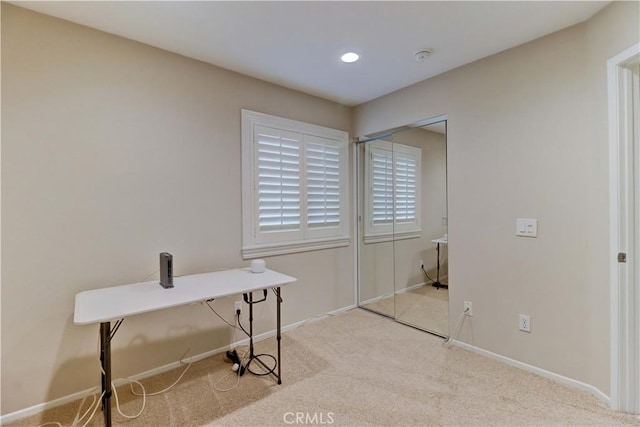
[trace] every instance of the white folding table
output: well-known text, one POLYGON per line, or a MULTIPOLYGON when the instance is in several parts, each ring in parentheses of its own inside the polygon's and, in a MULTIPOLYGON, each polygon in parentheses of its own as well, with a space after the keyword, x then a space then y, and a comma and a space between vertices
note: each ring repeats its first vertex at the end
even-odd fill
MULTIPOLYGON (((253 273, 248 269, 233 269, 207 273, 174 277, 173 281, 174 287, 166 289, 161 286, 158 281, 153 281, 84 291, 77 294, 75 300, 74 324, 81 325, 100 323, 100 359, 102 367, 101 381, 103 394, 102 403, 105 425, 111 427, 111 340, 126 317, 149 312, 241 294, 249 305, 250 339, 250 360, 254 359, 253 346, 253 304, 264 301, 267 297, 268 289, 273 289, 276 299, 277 325, 276 329, 277 349, 277 373, 271 372, 281 385, 280 347, 281 335, 281 299, 280 287, 297 281, 297 279, 268 269, 261 273, 253 273), (253 291, 263 291, 265 298, 253 301, 253 291), (116 321, 112 330, 110 321, 116 321)), ((260 359, 255 359, 268 368, 260 359)))

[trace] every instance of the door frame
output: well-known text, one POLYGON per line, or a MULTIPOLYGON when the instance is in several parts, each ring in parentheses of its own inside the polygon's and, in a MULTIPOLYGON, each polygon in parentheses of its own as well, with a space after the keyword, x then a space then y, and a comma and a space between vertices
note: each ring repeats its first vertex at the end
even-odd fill
POLYGON ((636 414, 640 413, 640 291, 639 280, 640 255, 639 246, 640 242, 638 209, 640 185, 634 185, 634 179, 640 171, 638 135, 640 131, 634 128, 634 121, 638 121, 638 73, 631 70, 640 63, 640 42, 608 60, 607 64, 609 113, 610 215, 610 264, 611 354, 611 405, 615 410, 636 414), (626 264, 618 261, 618 253, 626 253, 627 259, 626 264))

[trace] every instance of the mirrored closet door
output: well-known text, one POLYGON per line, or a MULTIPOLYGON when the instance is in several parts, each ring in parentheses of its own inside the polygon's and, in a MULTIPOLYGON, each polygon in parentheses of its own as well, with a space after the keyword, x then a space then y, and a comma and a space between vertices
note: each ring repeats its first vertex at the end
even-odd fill
POLYGON ((358 153, 358 193, 359 305, 363 308, 393 318, 398 321, 441 336, 449 336, 448 305, 447 196, 446 177, 446 121, 425 125, 415 124, 359 138, 358 153))

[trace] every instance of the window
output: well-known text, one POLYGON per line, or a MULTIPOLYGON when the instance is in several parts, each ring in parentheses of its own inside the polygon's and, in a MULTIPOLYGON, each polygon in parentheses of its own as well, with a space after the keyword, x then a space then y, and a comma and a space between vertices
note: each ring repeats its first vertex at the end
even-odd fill
POLYGON ((421 159, 422 153, 420 148, 379 140, 368 143, 365 149, 365 202, 364 243, 370 243, 398 239, 420 237, 421 231, 421 202, 420 197, 421 159))
POLYGON ((243 259, 343 246, 349 245, 348 200, 348 171, 347 156, 348 136, 345 132, 246 110, 242 110, 243 225, 243 259))

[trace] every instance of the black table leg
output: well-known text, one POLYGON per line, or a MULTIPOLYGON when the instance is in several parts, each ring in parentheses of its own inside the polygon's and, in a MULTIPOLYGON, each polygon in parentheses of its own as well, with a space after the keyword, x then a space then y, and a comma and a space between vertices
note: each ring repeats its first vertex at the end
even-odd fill
POLYGON ((249 330, 250 346, 250 350, 249 359, 251 362, 255 356, 254 352, 253 333, 253 292, 249 292, 249 330))
POLYGON ((110 343, 111 337, 110 322, 102 322, 100 325, 100 357, 102 369, 101 377, 102 395, 102 409, 104 417, 104 423, 106 427, 111 427, 111 397, 112 393, 111 378, 111 354, 110 343))
POLYGON ((267 290, 264 290, 264 298, 260 300, 254 300, 251 292, 243 294, 245 302, 249 305, 249 360, 246 366, 248 371, 255 375, 272 375, 277 378, 278 384, 282 384, 281 377, 281 304, 282 300, 280 292, 280 287, 272 288, 276 296, 277 328, 276 327, 277 350, 277 358, 272 355, 260 354, 255 354, 253 338, 253 304, 264 302, 267 298, 267 290), (253 372, 249 367, 254 361, 261 365, 267 371, 264 373, 253 372), (272 358, 276 365, 271 368, 260 359, 261 356, 267 356, 272 358))
POLYGON ((276 293, 277 313, 277 356, 278 384, 282 384, 281 377, 281 304, 280 287, 275 288, 276 293))

